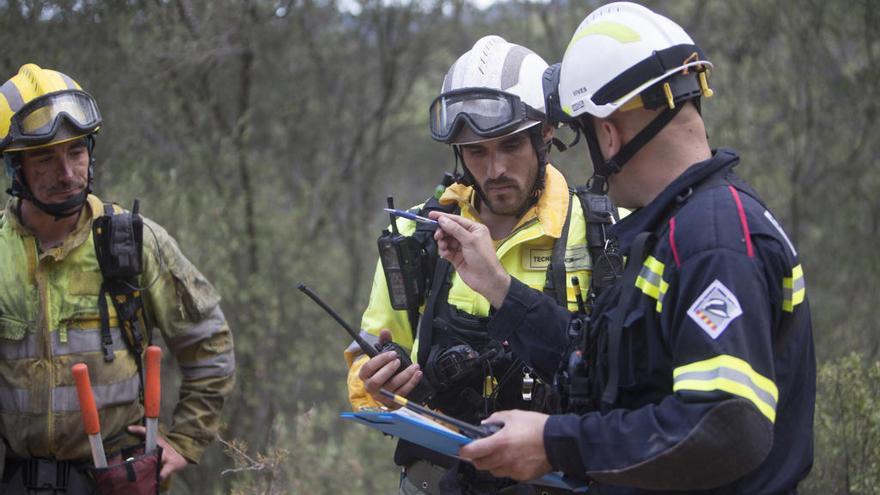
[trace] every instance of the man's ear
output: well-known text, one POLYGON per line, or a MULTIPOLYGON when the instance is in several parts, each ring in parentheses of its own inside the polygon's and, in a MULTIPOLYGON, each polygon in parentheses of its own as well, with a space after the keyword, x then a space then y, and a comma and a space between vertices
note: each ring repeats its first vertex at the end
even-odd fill
POLYGON ((610 119, 594 119, 594 123, 596 130, 597 138, 602 152, 606 160, 614 156, 619 152, 623 145, 622 140, 622 129, 610 119))

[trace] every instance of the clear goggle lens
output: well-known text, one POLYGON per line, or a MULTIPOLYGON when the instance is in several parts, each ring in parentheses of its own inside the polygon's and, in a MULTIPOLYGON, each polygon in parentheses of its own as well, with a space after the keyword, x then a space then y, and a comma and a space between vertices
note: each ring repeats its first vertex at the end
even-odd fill
POLYGON ((434 139, 447 142, 455 135, 463 124, 467 123, 476 134, 483 137, 495 137, 504 134, 528 118, 539 120, 543 118, 536 110, 534 116, 527 112, 526 107, 517 96, 504 92, 485 89, 465 89, 443 93, 435 99, 430 108, 430 129, 434 139))
POLYGON ((84 92, 74 91, 48 95, 31 102, 13 117, 13 126, 12 131, 14 140, 37 140, 53 136, 57 130, 63 118, 71 124, 80 131, 92 131, 100 125, 101 117, 93 98, 84 92))

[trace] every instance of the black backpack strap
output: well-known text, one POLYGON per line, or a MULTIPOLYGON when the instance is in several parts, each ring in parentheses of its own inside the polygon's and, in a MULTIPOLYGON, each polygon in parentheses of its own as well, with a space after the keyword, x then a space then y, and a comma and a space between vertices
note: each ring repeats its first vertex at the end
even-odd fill
POLYGON ((107 301, 108 292, 106 280, 101 285, 99 293, 98 305, 101 329, 100 328, 101 345, 103 353, 104 362, 112 362, 115 358, 113 347, 113 341, 109 326, 109 313, 107 301))
POLYGON ((450 283, 448 283, 452 270, 452 264, 438 256, 435 267, 433 271, 431 286, 427 301, 425 306, 425 310, 420 319, 418 327, 417 336, 419 344, 418 355, 418 363, 424 370, 429 356, 432 343, 434 322, 434 313, 441 298, 445 299, 448 295, 449 287, 450 283))
POLYGON ((602 412, 608 412, 613 406, 617 398, 620 372, 619 357, 623 326, 627 308, 634 292, 635 283, 641 269, 645 255, 649 252, 655 238, 652 232, 646 231, 637 235, 633 243, 621 281, 623 285, 620 296, 616 305, 608 331, 608 369, 609 377, 602 396, 602 412))
MULTIPOLYGON (((150 345, 151 337, 147 329, 141 292, 138 288, 138 275, 119 276, 108 274, 109 270, 120 266, 132 268, 139 274, 141 269, 139 264, 142 254, 142 233, 129 229, 121 231, 112 229, 110 220, 115 214, 113 203, 104 203, 103 215, 95 219, 93 226, 93 232, 96 254, 103 279, 99 294, 98 306, 101 328, 101 344, 104 360, 111 363, 114 359, 112 335, 110 331, 108 297, 113 305, 117 315, 118 325, 124 341, 136 362, 140 383, 140 394, 142 400, 144 384, 143 353, 146 346, 150 345), (126 249, 119 250, 120 259, 107 262, 116 252, 110 245, 115 242, 125 243, 126 249)), ((132 215, 137 216, 136 206, 132 215)))
MULTIPOLYGON (((441 294, 445 299, 447 290, 442 292, 442 284, 449 275, 451 265, 440 258, 434 235, 437 225, 418 222, 413 235, 426 254, 422 258, 425 277, 430 288, 427 297, 424 312, 420 317, 418 307, 408 313, 414 338, 418 338, 420 343, 419 354, 419 364, 424 366, 430 346, 433 323, 426 325, 424 332, 421 327, 426 322, 432 322, 435 308, 441 294), (427 344, 423 341, 427 336, 427 344), (422 360, 424 349, 424 361, 422 360)), ((437 198, 432 196, 423 205, 417 214, 427 217, 429 212, 436 211, 453 214, 458 214, 460 210, 457 204, 442 205, 437 198)))
POLYGON ((585 186, 576 188, 575 193, 581 203, 586 224, 586 232, 587 248, 591 259, 592 271, 589 294, 587 301, 589 307, 601 292, 615 284, 623 272, 623 261, 617 250, 616 245, 607 234, 607 229, 619 219, 617 210, 607 195, 592 192, 585 186))
MULTIPOLYGON (((98 304, 101 328, 101 343, 103 354, 104 362, 112 362, 115 358, 112 347, 113 343, 109 325, 109 312, 107 303, 108 289, 108 282, 105 276, 100 288, 98 304)), ((114 212, 112 203, 103 203, 103 216, 112 216, 114 212)))
POLYGON ((565 256, 567 248, 571 219, 572 209, 574 198, 570 191, 569 205, 566 217, 560 237, 555 242, 551 254, 551 261, 547 268, 546 280, 543 292, 554 299, 561 307, 568 308, 567 289, 567 272, 565 262, 565 256))

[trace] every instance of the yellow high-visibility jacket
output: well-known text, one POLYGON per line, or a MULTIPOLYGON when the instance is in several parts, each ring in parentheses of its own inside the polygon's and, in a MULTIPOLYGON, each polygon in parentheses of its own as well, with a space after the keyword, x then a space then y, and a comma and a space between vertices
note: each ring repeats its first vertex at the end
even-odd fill
MULTIPOLYGON (((577 198, 570 195, 567 182, 560 172, 548 164, 545 175, 545 187, 536 204, 523 215, 507 237, 495 242, 497 256, 505 270, 520 281, 537 290, 543 290, 554 241, 560 238, 571 200, 575 202, 571 210, 565 259, 566 270, 567 296, 570 311, 577 310, 575 289, 571 283, 572 275, 579 278, 582 297, 586 297, 592 266, 586 243, 586 226, 582 209, 577 198)), ((362 317, 361 327, 368 340, 375 341, 381 329, 390 329, 394 341, 410 351, 414 362, 417 360, 418 342, 413 340, 413 333, 406 311, 392 309, 381 263, 377 263, 368 306, 362 317)), ((347 382, 350 402, 354 410, 378 406, 364 390, 363 383, 358 377, 358 371, 367 358, 354 343, 346 349, 344 355, 349 367, 347 382)), ((447 302, 458 309, 474 316, 483 317, 489 315, 490 307, 488 300, 468 287, 454 272, 447 302)), ((475 190, 456 183, 447 189, 440 199, 441 204, 458 204, 461 216, 479 222, 478 212, 474 208, 475 190)), ((404 219, 397 219, 398 230, 406 236, 415 232, 415 222, 404 219)))
MULTIPOLYGON (((108 304, 115 359, 105 363, 101 347, 98 299, 102 278, 95 253, 91 222, 103 213, 102 200, 90 194, 75 227, 60 246, 42 252, 34 235, 18 220, 16 199, 11 200, 0 217, 0 418, 0 435, 9 443, 13 457, 39 457, 60 460, 85 460, 91 458, 88 440, 84 432, 71 367, 78 362, 87 363, 98 408, 105 448, 109 452, 142 441, 126 432, 126 427, 140 422, 143 416, 136 362, 121 336, 113 304, 108 304)), ((233 337, 219 306, 219 296, 201 273, 184 257, 173 238, 160 226, 145 218, 143 259, 145 269, 140 277, 144 305, 146 322, 159 333, 178 363, 182 377, 178 402, 166 437, 174 448, 190 462, 197 462, 206 445, 213 440, 220 423, 220 410, 234 383, 233 337)))

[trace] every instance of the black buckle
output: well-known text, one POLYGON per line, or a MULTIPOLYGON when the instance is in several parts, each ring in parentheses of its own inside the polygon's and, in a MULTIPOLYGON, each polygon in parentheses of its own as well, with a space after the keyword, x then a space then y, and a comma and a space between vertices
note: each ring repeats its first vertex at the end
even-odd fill
POLYGON ((27 489, 40 489, 67 490, 71 463, 64 461, 59 462, 43 459, 30 459, 24 462, 23 471, 23 481, 27 489))

